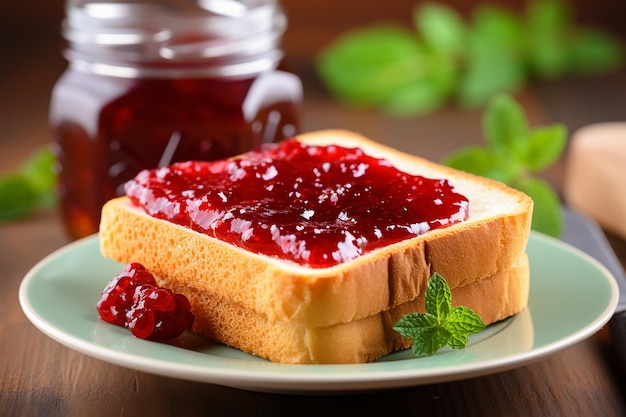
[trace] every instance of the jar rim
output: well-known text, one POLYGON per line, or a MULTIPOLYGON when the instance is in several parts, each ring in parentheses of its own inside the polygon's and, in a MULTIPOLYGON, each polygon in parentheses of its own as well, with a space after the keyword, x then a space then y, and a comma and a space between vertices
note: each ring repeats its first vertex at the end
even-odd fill
POLYGON ((217 64, 162 66, 154 65, 133 65, 121 62, 98 62, 78 56, 70 51, 66 51, 65 55, 69 62, 71 67, 80 71, 100 75, 124 78, 196 78, 214 77, 225 78, 231 78, 244 77, 257 74, 276 69, 283 55, 279 50, 264 56, 258 56, 253 60, 217 64))
POLYGON ((118 67, 142 66, 160 71, 169 66, 180 70, 184 65, 201 66, 225 66, 230 68, 224 72, 258 71, 267 68, 267 59, 274 59, 274 67, 282 57, 280 50, 280 41, 287 25, 287 19, 277 0, 167 0, 144 2, 140 0, 123 1, 119 0, 69 0, 66 16, 62 28, 63 34, 69 44, 68 59, 88 62, 118 67), (257 65, 250 64, 256 60, 260 61, 257 65))

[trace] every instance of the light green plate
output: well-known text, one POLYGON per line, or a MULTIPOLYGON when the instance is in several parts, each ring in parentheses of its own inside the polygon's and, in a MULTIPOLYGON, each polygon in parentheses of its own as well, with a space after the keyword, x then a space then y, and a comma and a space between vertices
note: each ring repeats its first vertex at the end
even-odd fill
POLYGON ((467 378, 493 373, 525 365, 585 339, 601 328, 612 316, 618 301, 618 290, 614 279, 606 269, 587 255, 557 240, 533 233, 527 246, 532 269, 529 307, 516 316, 490 326, 470 339, 468 347, 462 350, 442 350, 432 357, 414 358, 407 351, 391 354, 374 363, 350 365, 289 365, 272 363, 187 333, 173 345, 146 341, 132 337, 126 329, 105 323, 99 319, 94 306, 107 282, 121 271, 122 265, 100 257, 97 235, 78 241, 51 254, 36 265, 24 278, 19 293, 22 308, 34 325, 51 338, 77 351, 117 365, 156 374, 256 391, 291 393, 317 393, 362 391, 395 388, 467 378))

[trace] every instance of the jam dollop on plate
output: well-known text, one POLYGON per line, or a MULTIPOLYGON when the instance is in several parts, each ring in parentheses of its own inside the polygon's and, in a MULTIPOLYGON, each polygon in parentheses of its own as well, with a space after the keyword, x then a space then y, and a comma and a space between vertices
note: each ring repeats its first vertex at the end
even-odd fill
POLYGON ((237 158, 210 162, 190 161, 141 172, 126 185, 126 193, 134 203, 154 217, 167 220, 256 253, 278 258, 311 268, 325 268, 349 261, 375 249, 418 236, 431 230, 447 227, 467 219, 469 211, 468 199, 455 191, 448 179, 433 179, 408 174, 395 168, 386 160, 369 156, 360 149, 337 146, 310 146, 289 138, 279 144, 264 145, 237 158))

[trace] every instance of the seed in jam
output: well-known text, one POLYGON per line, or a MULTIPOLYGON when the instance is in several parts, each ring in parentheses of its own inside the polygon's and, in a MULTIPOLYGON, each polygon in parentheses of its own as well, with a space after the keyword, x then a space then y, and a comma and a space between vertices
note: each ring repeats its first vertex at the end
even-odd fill
POLYGON ((352 260, 372 250, 418 236, 430 230, 443 228, 467 219, 469 206, 467 198, 456 192, 447 179, 433 179, 408 174, 395 168, 386 160, 368 156, 359 148, 351 149, 338 146, 309 146, 290 138, 279 144, 264 145, 238 158, 211 162, 184 162, 157 169, 142 171, 126 185, 126 192, 133 202, 154 217, 167 220, 256 253, 278 258, 313 268, 329 267, 352 260))

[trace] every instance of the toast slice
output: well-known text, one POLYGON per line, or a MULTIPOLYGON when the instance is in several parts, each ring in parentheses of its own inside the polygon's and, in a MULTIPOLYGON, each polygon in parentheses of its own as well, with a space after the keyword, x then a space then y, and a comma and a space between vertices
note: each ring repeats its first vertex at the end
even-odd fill
MULTIPOLYGON (((304 364, 342 364, 371 362, 387 354, 410 347, 413 341, 402 336, 391 328, 403 315, 415 312, 425 312, 424 297, 422 296, 388 310, 350 322, 321 327, 310 327, 287 321, 271 321, 265 316, 232 301, 207 293, 198 292, 177 281, 167 281, 160 284, 187 296, 191 302, 196 319, 192 330, 196 333, 251 354, 281 363, 304 364)), ((525 253, 510 270, 452 289, 452 305, 460 305, 470 308, 479 315, 485 324, 491 324, 518 313, 527 306, 529 287, 529 266, 525 253)))
POLYGON ((100 232, 102 254, 121 262, 140 262, 162 280, 178 288, 188 288, 193 292, 213 298, 232 301, 272 322, 285 322, 307 327, 325 327, 369 317, 416 299, 424 292, 428 280, 434 271, 444 276, 451 288, 462 287, 481 279, 509 271, 517 264, 524 253, 529 235, 533 203, 529 197, 498 182, 451 169, 379 144, 354 133, 340 130, 329 130, 300 135, 297 139, 309 145, 336 145, 361 148, 368 155, 386 159, 397 168, 410 174, 449 179, 457 191, 470 199, 469 218, 463 222, 374 250, 355 259, 332 267, 312 269, 254 253, 170 222, 151 217, 125 197, 110 200, 103 209, 100 232))

